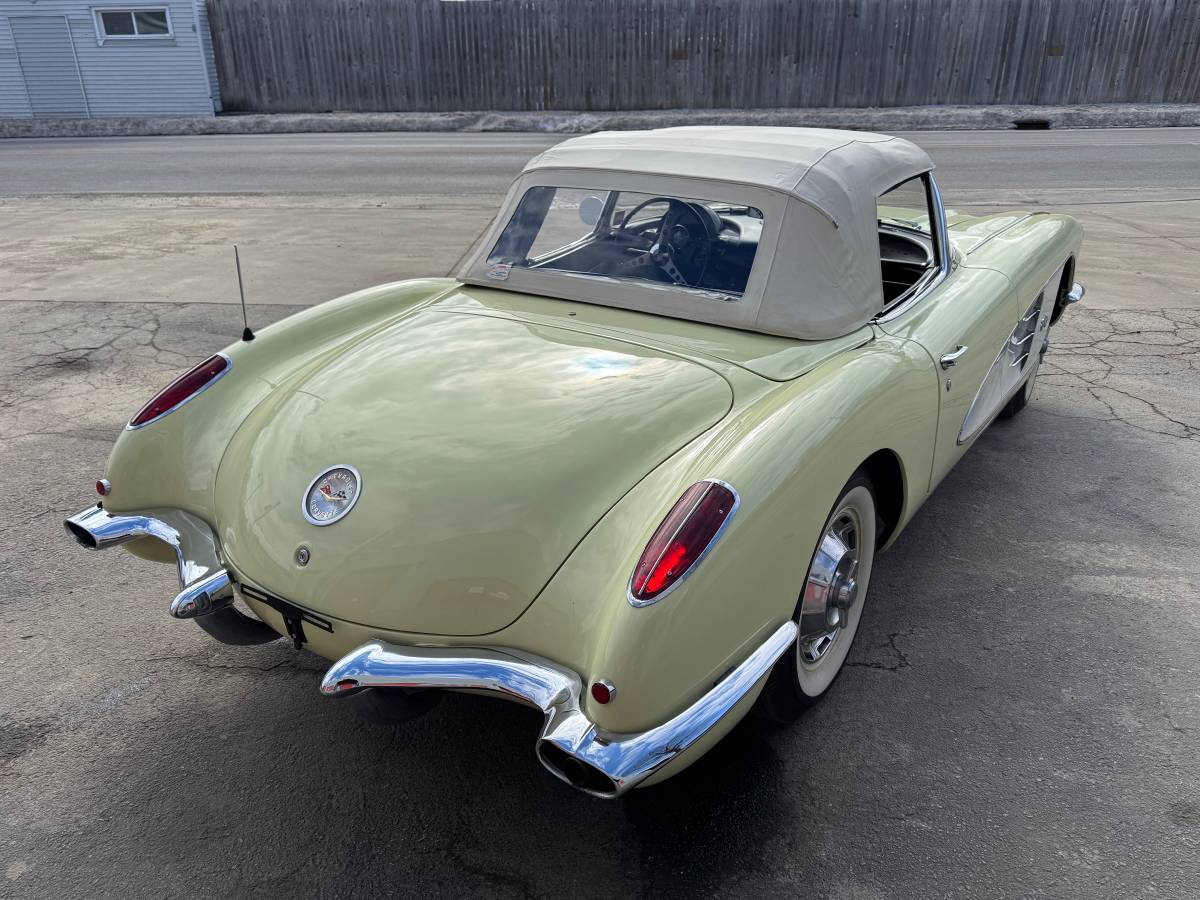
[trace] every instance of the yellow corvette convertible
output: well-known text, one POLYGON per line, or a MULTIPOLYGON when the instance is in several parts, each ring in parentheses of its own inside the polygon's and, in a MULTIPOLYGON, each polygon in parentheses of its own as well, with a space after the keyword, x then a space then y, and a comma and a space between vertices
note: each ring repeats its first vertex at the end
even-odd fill
POLYGON ((546 716, 535 752, 548 771, 587 793, 608 798, 673 775, 693 761, 751 710, 789 722, 822 697, 843 666, 866 606, 873 562, 993 419, 1018 413, 1028 400, 1055 321, 1084 291, 1073 280, 1082 229, 1069 217, 1036 212, 970 218, 945 212, 927 154, 908 141, 883 135, 828 130, 696 127, 575 137, 534 158, 514 182, 494 224, 454 277, 409 281, 364 290, 295 315, 211 357, 169 385, 128 422, 97 485, 102 501, 65 521, 68 532, 88 549, 116 546, 177 566, 181 589, 169 609, 227 643, 250 644, 283 637, 333 661, 320 690, 378 715, 401 718, 423 712, 445 689, 489 692, 540 708, 546 716))

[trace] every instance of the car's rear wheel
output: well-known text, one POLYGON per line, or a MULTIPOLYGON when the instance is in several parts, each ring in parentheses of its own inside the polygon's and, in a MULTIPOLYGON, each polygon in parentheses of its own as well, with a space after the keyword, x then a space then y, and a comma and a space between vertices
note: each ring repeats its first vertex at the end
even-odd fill
POLYGON ((873 564, 878 524, 874 491, 868 476, 858 471, 844 487, 832 509, 811 560, 794 617, 800 632, 794 648, 777 662, 755 708, 764 717, 785 723, 793 721, 823 697, 843 668, 859 626, 873 564))

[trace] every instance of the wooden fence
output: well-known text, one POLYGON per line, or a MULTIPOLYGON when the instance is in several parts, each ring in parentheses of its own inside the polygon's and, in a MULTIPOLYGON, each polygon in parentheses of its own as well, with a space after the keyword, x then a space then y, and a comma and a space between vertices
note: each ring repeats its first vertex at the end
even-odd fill
POLYGON ((1200 0, 657 0, 207 0, 225 109, 269 112, 304 111, 608 110, 690 108, 881 107, 935 104, 1055 104, 1200 101, 1200 0))

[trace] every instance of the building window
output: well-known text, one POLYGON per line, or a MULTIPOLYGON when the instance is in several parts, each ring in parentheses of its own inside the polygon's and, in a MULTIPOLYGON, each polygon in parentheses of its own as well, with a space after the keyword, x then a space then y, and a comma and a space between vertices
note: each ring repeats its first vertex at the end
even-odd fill
POLYGON ((167 38, 173 35, 169 10, 164 7, 139 7, 137 8, 106 8, 93 10, 98 41, 103 44, 106 40, 129 40, 167 38))

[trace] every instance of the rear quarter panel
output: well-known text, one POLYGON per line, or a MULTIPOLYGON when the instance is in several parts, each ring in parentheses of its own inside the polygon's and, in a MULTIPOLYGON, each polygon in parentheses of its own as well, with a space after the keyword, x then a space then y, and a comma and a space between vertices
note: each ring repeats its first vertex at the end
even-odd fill
MULTIPOLYGON (((641 482, 596 526, 523 619, 509 629, 515 639, 539 630, 575 644, 580 657, 575 664, 588 681, 606 677, 618 686, 619 699, 603 707, 588 699, 587 712, 600 727, 619 733, 652 727, 691 704, 793 612, 819 535, 840 490, 861 462, 880 449, 891 449, 900 460, 906 488, 902 528, 927 496, 937 424, 940 376, 930 356, 915 343, 876 330, 876 339, 767 394, 641 482), (626 584, 642 548, 668 508, 689 484, 704 477, 720 478, 737 488, 743 505, 719 545, 681 586, 657 604, 636 610, 625 600, 626 584)), ((1080 225, 1068 215, 1012 214, 1001 222, 981 224, 980 234, 960 248, 960 265, 997 271, 1010 281, 1018 304, 1028 303, 1069 257, 1077 257, 1083 237, 1080 225)))
MULTIPOLYGON (((142 428, 124 430, 118 438, 104 470, 113 488, 103 503, 110 512, 119 513, 158 507, 181 508, 209 522, 214 522, 214 487, 218 466, 234 434, 254 408, 268 396, 275 387, 320 362, 324 355, 363 335, 372 333, 417 309, 455 284, 447 279, 426 279, 383 285, 349 295, 312 308, 264 328, 252 342, 239 342, 224 350, 234 364, 227 374, 205 391, 166 416, 142 428)), ((158 541, 138 541, 126 546, 132 551, 152 559, 165 559, 158 541)))
POLYGON ((571 664, 589 681, 608 677, 618 688, 618 698, 607 706, 588 701, 587 712, 601 728, 616 732, 640 730, 657 725, 695 701, 772 630, 793 614, 816 543, 839 492, 861 462, 880 449, 892 449, 900 459, 907 485, 904 522, 924 498, 936 425, 938 382, 928 355, 912 344, 878 332, 873 342, 844 354, 795 381, 772 388, 667 462, 631 490, 592 530, 521 619, 491 637, 489 644, 518 646, 571 664), (736 487, 742 504, 723 537, 699 567, 671 593, 650 607, 633 608, 627 600, 628 579, 649 536, 684 489, 702 478, 719 478, 736 487))

